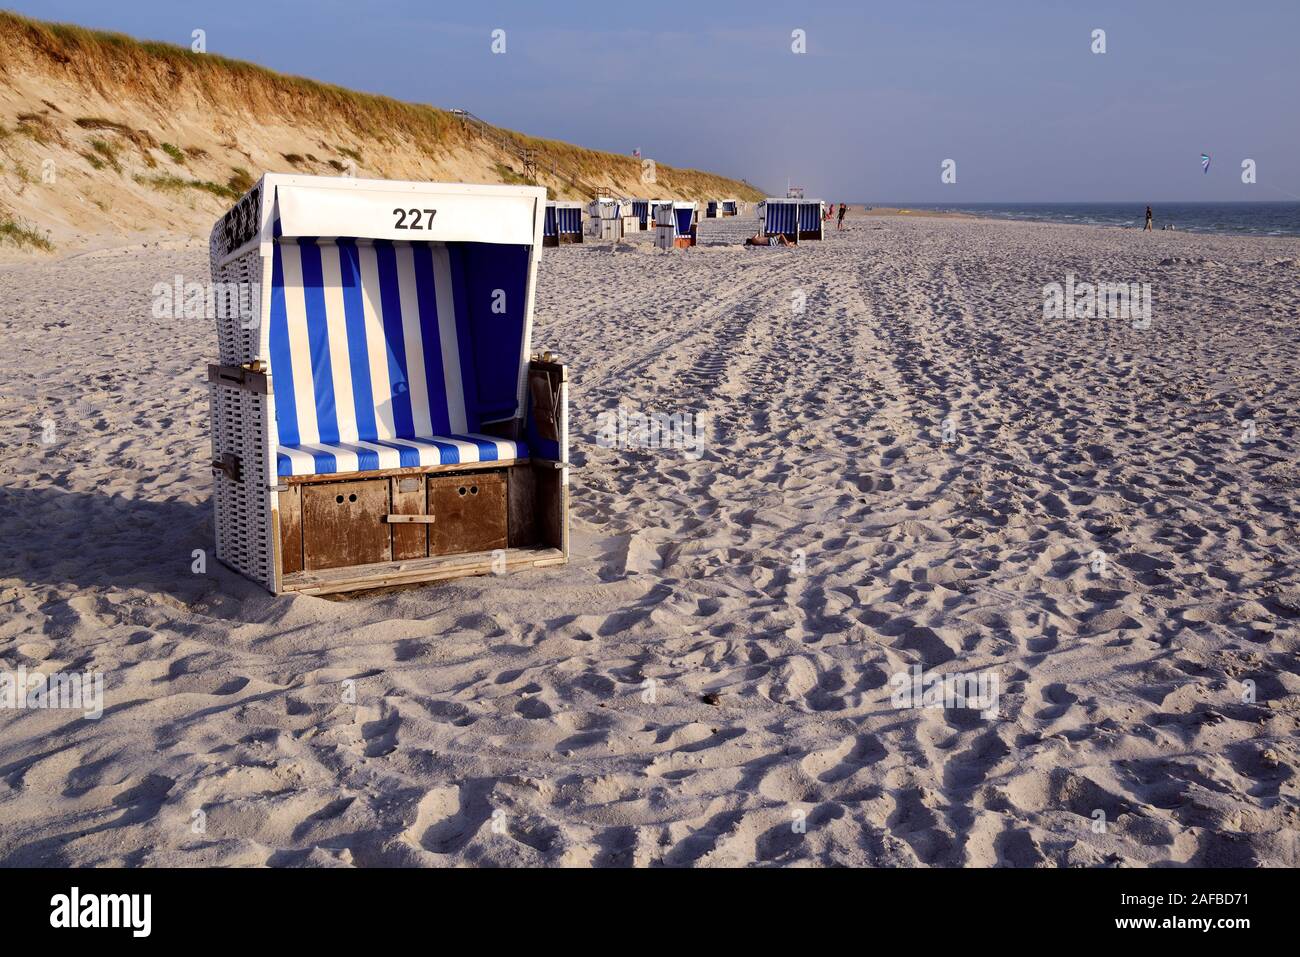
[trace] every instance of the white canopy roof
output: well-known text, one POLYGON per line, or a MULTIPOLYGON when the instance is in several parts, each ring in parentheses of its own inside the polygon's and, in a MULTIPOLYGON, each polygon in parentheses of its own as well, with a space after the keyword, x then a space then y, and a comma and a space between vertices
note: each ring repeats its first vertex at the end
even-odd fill
POLYGON ((263 179, 267 209, 275 208, 263 227, 263 240, 272 239, 277 218, 281 236, 347 237, 413 241, 484 242, 529 245, 537 242, 540 226, 539 206, 546 201, 544 187, 424 183, 317 176, 267 174, 263 179))

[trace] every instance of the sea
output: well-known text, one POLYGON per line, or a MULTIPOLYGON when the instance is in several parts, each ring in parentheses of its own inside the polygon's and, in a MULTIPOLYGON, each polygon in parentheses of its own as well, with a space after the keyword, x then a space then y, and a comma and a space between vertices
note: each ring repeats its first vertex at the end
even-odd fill
MULTIPOLYGON (((1260 236, 1300 236, 1300 202, 1284 201, 1268 202, 1186 202, 1152 203, 1155 230, 1167 226, 1190 232, 1215 233, 1260 236)), ((873 205, 914 209, 959 212, 989 218, 1107 226, 1141 229, 1144 223, 1146 203, 1065 203, 907 204, 882 202, 873 205)))

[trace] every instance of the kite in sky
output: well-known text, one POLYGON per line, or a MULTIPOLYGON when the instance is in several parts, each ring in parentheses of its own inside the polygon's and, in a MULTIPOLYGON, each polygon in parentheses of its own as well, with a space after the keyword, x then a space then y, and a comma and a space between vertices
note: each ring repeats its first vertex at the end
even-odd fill
POLYGON ((1201 162, 1203 173, 1208 173, 1209 165, 1210 167, 1211 158, 1207 153, 1201 153, 1201 162))

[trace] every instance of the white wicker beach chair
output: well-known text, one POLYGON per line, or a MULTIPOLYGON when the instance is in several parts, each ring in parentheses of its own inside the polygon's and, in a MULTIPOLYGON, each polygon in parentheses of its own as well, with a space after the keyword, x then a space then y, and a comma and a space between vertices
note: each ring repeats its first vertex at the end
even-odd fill
POLYGON ((534 290, 545 215, 545 191, 541 188, 444 184, 267 174, 215 226, 210 242, 213 282, 246 284, 257 291, 252 314, 218 319, 220 362, 209 366, 218 559, 274 592, 325 593, 494 572, 567 561, 567 388, 565 367, 547 355, 530 359, 534 290))
POLYGON ((659 248, 686 248, 697 244, 697 203, 684 201, 661 202, 655 206, 656 244, 659 248))

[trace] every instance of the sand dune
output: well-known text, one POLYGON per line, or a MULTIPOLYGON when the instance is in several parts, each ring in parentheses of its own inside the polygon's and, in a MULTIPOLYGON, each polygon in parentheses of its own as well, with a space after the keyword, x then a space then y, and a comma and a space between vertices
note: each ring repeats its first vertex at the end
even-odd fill
POLYGON ((97 722, 59 711, 0 712, 0 861, 7 864, 608 865, 1298 865, 1297 436, 1300 242, 903 217, 853 220, 846 232, 795 250, 724 248, 660 255, 637 243, 548 249, 541 268, 536 339, 572 363, 574 561, 561 569, 332 600, 272 597, 213 563, 192 574, 193 549, 212 549, 203 364, 216 350, 207 322, 151 319, 151 285, 206 275, 206 249, 185 243, 0 267, 6 359, 0 487, 0 658, 7 669, 101 669, 107 678, 105 713, 97 722), (1043 288, 1072 274, 1082 281, 1151 283, 1151 328, 1113 319, 1044 320, 1043 288), (635 411, 698 414, 708 423, 704 453, 599 447, 597 417, 621 403, 635 411), (897 708, 891 678, 912 669, 998 675, 995 708, 897 708))
POLYGON ((652 175, 638 159, 474 123, 458 113, 283 75, 256 65, 161 43, 144 44, 126 36, 31 20, 0 10, 0 203, 0 224, 17 223, 64 251, 119 245, 126 240, 166 240, 178 234, 206 238, 213 222, 265 172, 475 183, 528 183, 546 186, 554 197, 588 199, 600 188, 628 195, 691 199, 718 197, 761 198, 755 187, 717 174, 667 166, 668 157, 656 156, 652 175))

